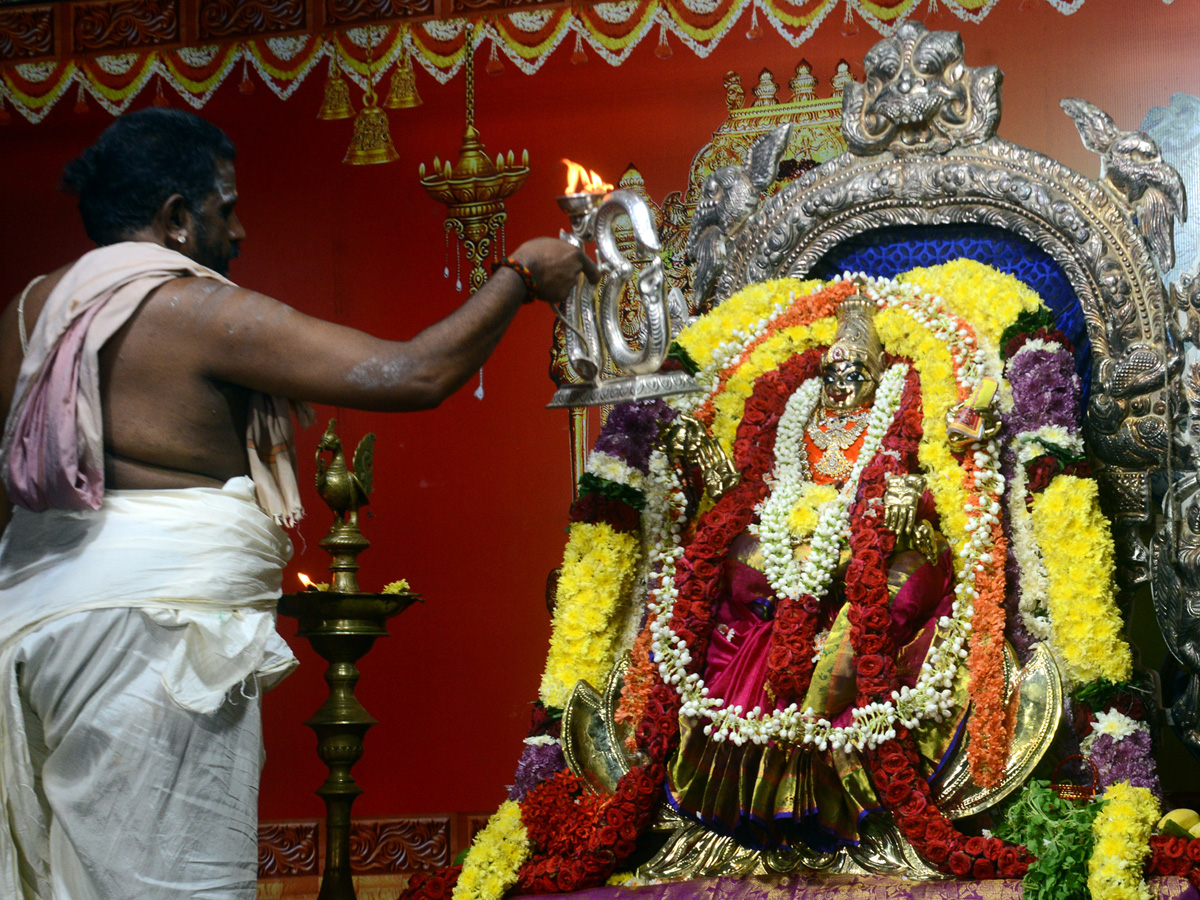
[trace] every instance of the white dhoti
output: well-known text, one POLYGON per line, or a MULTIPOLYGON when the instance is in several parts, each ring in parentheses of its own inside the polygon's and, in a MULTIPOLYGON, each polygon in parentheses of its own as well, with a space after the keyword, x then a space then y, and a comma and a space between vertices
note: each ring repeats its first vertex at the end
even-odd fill
POLYGON ((0 897, 70 900, 247 899, 254 896, 258 773, 262 756, 258 692, 275 684, 296 662, 274 629, 274 607, 290 545, 285 533, 256 506, 252 482, 242 477, 220 489, 108 492, 99 511, 17 511, 0 544, 0 820, 0 897))

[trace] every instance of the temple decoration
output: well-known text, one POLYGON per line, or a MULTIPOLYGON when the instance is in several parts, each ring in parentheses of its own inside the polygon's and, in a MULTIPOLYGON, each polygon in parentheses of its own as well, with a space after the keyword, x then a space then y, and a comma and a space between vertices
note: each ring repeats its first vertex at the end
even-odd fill
POLYGON ((328 73, 324 85, 322 102, 317 114, 317 118, 323 120, 335 120, 349 118, 355 114, 351 104, 349 86, 340 71, 336 48, 330 57, 328 73))
POLYGON ((413 108, 422 105, 422 100, 417 90, 411 54, 405 52, 393 72, 389 92, 384 104, 388 109, 413 108))
POLYGON ((371 55, 368 61, 368 83, 363 95, 363 107, 355 116, 352 139, 343 162, 352 165, 371 165, 395 161, 399 156, 393 144, 386 114, 377 104, 377 96, 374 89, 373 65, 375 48, 379 42, 377 37, 371 44, 371 55))
MULTIPOLYGON (((424 162, 419 167, 420 182, 432 198, 447 206, 445 225, 448 254, 451 231, 455 234, 470 265, 468 289, 473 292, 482 287, 488 276, 485 261, 503 254, 503 230, 507 215, 503 202, 519 189, 529 174, 527 151, 522 151, 520 164, 515 164, 512 150, 506 158, 498 154, 494 165, 488 157, 475 126, 474 59, 474 42, 468 38, 464 68, 466 91, 466 125, 457 162, 453 167, 448 159, 443 166, 435 157, 432 174, 427 175, 424 162)), ((456 262, 459 268, 455 287, 462 291, 461 258, 456 249, 456 262)), ((449 279, 450 270, 448 261, 443 274, 449 279)), ((473 34, 474 28, 464 30, 473 34)))
MULTIPOLYGON (((325 0, 222 0, 218 3, 182 3, 172 0, 148 4, 68 0, 64 2, 0 7, 0 81, 18 113, 38 123, 78 80, 109 113, 120 115, 147 86, 149 72, 162 71, 172 90, 189 95, 189 104, 201 108, 243 57, 248 57, 270 91, 286 100, 315 67, 316 58, 330 53, 325 40, 342 42, 350 77, 365 88, 363 54, 344 35, 363 26, 384 26, 388 31, 379 56, 384 71, 410 51, 417 62, 443 83, 463 64, 464 35, 447 36, 446 19, 482 15, 479 39, 489 39, 525 74, 536 72, 562 43, 574 61, 586 59, 585 44, 606 64, 621 65, 644 39, 662 41, 673 32, 683 45, 706 57, 728 36, 745 39, 738 22, 751 4, 755 21, 759 12, 793 46, 801 46, 828 17, 850 12, 883 35, 920 10, 929 0, 806 0, 801 11, 783 0, 723 0, 714 7, 701 9, 686 0, 657 0, 649 3, 570 7, 530 0, 514 11, 510 0, 325 0), (100 22, 123 4, 136 13, 120 18, 119 27, 98 25, 85 32, 72 28, 72 21, 100 22), (575 31, 574 50, 565 38, 575 31)), ((941 6, 963 20, 981 21, 996 4, 979 5, 978 0, 942 0, 941 6)), ((1084 0, 1046 0, 1063 15, 1076 11, 1084 0)))
MULTIPOLYGON (((613 877, 632 881, 813 872, 981 880, 1022 878, 1025 897, 1151 897, 1147 876, 1184 875, 1200 886, 1200 816, 1186 810, 1162 817, 1163 789, 1153 755, 1156 687, 1125 635, 1131 588, 1149 581, 1163 633, 1181 671, 1172 714, 1177 732, 1200 755, 1200 462, 1193 447, 1200 410, 1200 366, 1187 370, 1183 354, 1200 328, 1200 274, 1166 290, 1159 275, 1171 268, 1171 217, 1184 214, 1181 184, 1148 135, 1121 132, 1099 111, 1077 102, 1065 106, 1104 160, 1099 181, 998 137, 1000 70, 966 66, 961 39, 907 20, 865 56, 863 83, 842 83, 845 152, 773 189, 752 179, 750 158, 713 167, 712 208, 691 216, 692 245, 723 246, 688 302, 697 314, 675 338, 669 356, 694 377, 700 391, 613 406, 584 468, 557 587, 552 636, 531 731, 508 800, 455 869, 414 880, 404 900, 482 900, 593 887, 613 877), (1041 761, 1054 784, 1033 776, 1041 761)), ((776 97, 773 77, 761 77, 752 94, 769 107, 776 97)), ((565 198, 584 226, 595 199, 565 198)), ((732 78, 725 85, 735 108, 746 95, 732 78)))
POLYGON ((363 736, 375 722, 353 694, 359 675, 355 662, 369 651, 377 637, 388 636, 386 621, 421 598, 407 590, 407 583, 398 581, 381 592, 362 592, 357 584, 358 555, 370 545, 358 527, 358 511, 368 503, 373 481, 373 433, 363 437, 349 464, 336 430, 336 420, 331 420, 317 447, 317 492, 333 513, 334 523, 319 545, 331 555, 331 583, 327 586, 313 584, 305 575, 300 577, 306 590, 282 595, 279 612, 299 620, 298 636, 307 637, 318 654, 330 663, 325 676, 330 691, 326 700, 306 723, 317 735, 319 756, 329 769, 328 776, 317 792, 326 803, 325 865, 318 900, 356 900, 350 863, 351 807, 361 791, 350 770, 363 754, 363 736))

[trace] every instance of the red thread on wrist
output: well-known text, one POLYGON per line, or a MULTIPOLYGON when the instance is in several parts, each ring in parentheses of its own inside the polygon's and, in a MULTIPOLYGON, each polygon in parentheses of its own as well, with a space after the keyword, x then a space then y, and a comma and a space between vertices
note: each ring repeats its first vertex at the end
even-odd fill
POLYGON ((493 275, 501 268, 508 268, 515 272, 521 279, 526 289, 526 296, 522 303, 531 303, 537 299, 537 285, 532 273, 528 267, 511 257, 506 256, 493 262, 491 268, 493 275))

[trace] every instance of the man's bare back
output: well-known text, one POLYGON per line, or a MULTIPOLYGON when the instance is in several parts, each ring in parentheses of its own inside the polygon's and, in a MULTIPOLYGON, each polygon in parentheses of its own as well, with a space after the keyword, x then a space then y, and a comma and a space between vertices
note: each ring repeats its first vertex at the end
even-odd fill
MULTIPOLYGON (((176 279, 153 293, 129 322, 108 342, 101 354, 101 400, 104 412, 105 480, 109 489, 150 489, 217 485, 247 471, 244 431, 247 389, 211 379, 206 375, 182 324, 180 313, 196 301, 191 296, 207 287, 195 279, 176 279)), ((8 406, 16 382, 17 366, 8 364, 21 359, 15 302, 0 321, 0 344, 4 349, 5 364, 0 373, 0 396, 8 406)), ((26 331, 30 334, 46 299, 66 270, 62 268, 33 286, 25 302, 26 331)))

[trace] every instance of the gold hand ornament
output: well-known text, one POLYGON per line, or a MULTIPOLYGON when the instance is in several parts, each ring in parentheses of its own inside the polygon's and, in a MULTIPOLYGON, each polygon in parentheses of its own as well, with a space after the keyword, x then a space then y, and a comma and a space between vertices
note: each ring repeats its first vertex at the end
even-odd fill
POLYGON ((918 505, 925 488, 925 478, 920 475, 910 474, 908 475, 887 475, 887 485, 883 499, 885 510, 885 525, 894 531, 899 541, 911 541, 917 524, 916 514, 918 505))
POLYGON ((932 563, 936 563, 942 549, 942 540, 927 519, 917 520, 917 511, 926 483, 924 476, 913 474, 887 476, 887 485, 884 496, 885 514, 885 525, 896 533, 898 550, 906 544, 922 553, 932 563))
POLYGON ((739 482, 740 475, 721 447, 708 433, 704 425, 692 416, 680 415, 664 432, 660 440, 669 459, 676 464, 682 463, 685 468, 699 467, 705 487, 712 500, 717 500, 727 491, 739 482))

